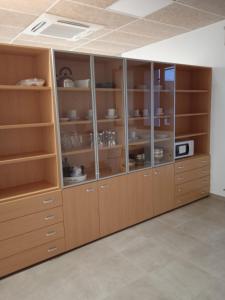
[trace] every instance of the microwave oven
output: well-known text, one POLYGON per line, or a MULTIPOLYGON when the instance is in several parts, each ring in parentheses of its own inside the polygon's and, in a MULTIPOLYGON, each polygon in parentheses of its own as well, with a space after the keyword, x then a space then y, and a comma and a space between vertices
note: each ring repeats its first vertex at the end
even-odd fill
POLYGON ((175 159, 183 158, 184 157, 188 157, 194 155, 194 140, 189 140, 187 141, 175 142, 175 159))

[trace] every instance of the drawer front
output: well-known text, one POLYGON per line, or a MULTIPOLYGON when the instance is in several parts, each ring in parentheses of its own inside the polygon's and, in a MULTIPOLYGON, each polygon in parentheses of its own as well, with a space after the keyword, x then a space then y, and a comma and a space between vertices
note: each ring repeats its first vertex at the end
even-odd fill
POLYGON ((191 170, 192 171, 188 171, 181 173, 179 173, 175 175, 175 184, 179 184, 183 183, 197 179, 210 175, 210 168, 211 167, 207 166, 202 168, 191 170))
POLYGON ((23 252, 0 260, 0 278, 18 270, 19 270, 34 264, 59 254, 65 251, 65 243, 64 239, 59 239, 43 245, 23 252))
POLYGON ((193 191, 197 191, 199 188, 203 187, 208 186, 209 189, 210 183, 210 178, 211 177, 207 176, 200 179, 198 179, 194 181, 192 181, 178 185, 175 186, 175 196, 178 196, 186 194, 193 191))
POLYGON ((57 208, 34 214, 15 219, 0 223, 0 241, 6 239, 10 238, 29 232, 33 231, 37 229, 55 224, 63 221, 63 214, 62 209, 61 207, 57 207, 57 208))
POLYGON ((210 165, 210 157, 208 156, 201 156, 197 158, 186 159, 186 160, 179 161, 175 163, 175 174, 180 173, 191 170, 205 167, 206 166, 210 165))
POLYGON ((200 199, 209 195, 209 185, 205 185, 207 186, 203 186, 199 189, 188 193, 183 195, 177 196, 176 196, 175 200, 176 204, 176 207, 178 207, 192 202, 196 200, 200 199))
POLYGON ((0 241, 0 259, 11 256, 29 249, 32 248, 45 244, 54 240, 59 239, 64 237, 64 228, 63 223, 59 223, 54 225, 46 227, 42 229, 34 231, 12 238, 2 241, 0 241))
POLYGON ((56 207, 62 205, 62 198, 60 190, 55 192, 52 192, 43 194, 41 195, 23 198, 6 202, 0 203, 0 222, 1 222, 16 218, 42 211, 56 207))

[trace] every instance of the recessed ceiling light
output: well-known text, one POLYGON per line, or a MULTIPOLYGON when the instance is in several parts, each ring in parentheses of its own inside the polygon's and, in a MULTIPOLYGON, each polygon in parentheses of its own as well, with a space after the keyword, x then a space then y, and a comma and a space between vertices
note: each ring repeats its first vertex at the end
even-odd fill
POLYGON ((174 2, 173 0, 122 0, 118 0, 108 7, 107 6, 107 10, 113 11, 138 17, 144 17, 164 7, 165 7, 174 2))

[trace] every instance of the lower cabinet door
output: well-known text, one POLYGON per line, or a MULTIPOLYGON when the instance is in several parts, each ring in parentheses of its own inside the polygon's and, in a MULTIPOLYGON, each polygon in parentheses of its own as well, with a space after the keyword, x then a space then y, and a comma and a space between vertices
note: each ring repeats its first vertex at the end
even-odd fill
POLYGON ((152 185, 152 170, 143 171, 132 173, 128 175, 128 190, 129 212, 129 219, 130 225, 137 223, 150 218, 153 216, 153 207, 152 192, 153 194, 152 185))
POLYGON ((153 204, 154 216, 158 215, 175 208, 174 189, 174 164, 170 164, 172 165, 168 165, 156 168, 153 169, 153 204))
POLYGON ((109 179, 103 180, 98 183, 99 200, 100 210, 100 231, 101 237, 117 231, 126 227, 129 226, 128 211, 127 186, 127 177, 126 175, 120 176, 109 179))
POLYGON ((63 192, 63 204, 64 214, 65 232, 66 246, 67 250, 77 247, 99 238, 99 205, 97 187, 97 183, 92 183, 66 189, 63 192))

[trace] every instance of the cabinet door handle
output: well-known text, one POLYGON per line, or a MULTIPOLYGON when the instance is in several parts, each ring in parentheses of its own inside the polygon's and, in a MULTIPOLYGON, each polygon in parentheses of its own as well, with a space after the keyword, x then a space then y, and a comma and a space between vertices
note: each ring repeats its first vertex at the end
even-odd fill
POLYGON ((185 167, 183 166, 178 166, 178 169, 183 169, 185 167))
POLYGON ((50 231, 46 233, 46 237, 48 237, 52 236, 56 234, 56 231, 50 231))
POLYGON ((150 174, 144 174, 144 177, 150 177, 150 174))
POLYGON ((90 193, 88 192, 94 192, 96 190, 92 188, 87 188, 89 189, 86 189, 86 192, 90 193))
POLYGON ((103 189, 108 188, 110 186, 108 185, 101 185, 100 188, 103 189))
POLYGON ((159 171, 155 171, 154 174, 157 175, 161 173, 159 171))
POLYGON ((205 194, 207 192, 205 191, 201 191, 200 194, 205 194))
POLYGON ((49 253, 53 252, 57 250, 57 247, 52 247, 48 249, 48 251, 49 253))
POLYGON ((54 202, 54 200, 52 199, 45 199, 47 200, 43 200, 43 204, 49 204, 54 202))
POLYGON ((205 160, 200 161, 203 163, 204 163, 208 162, 205 160))
POLYGON ((44 218, 46 220, 51 220, 55 218, 55 215, 49 215, 44 218))

